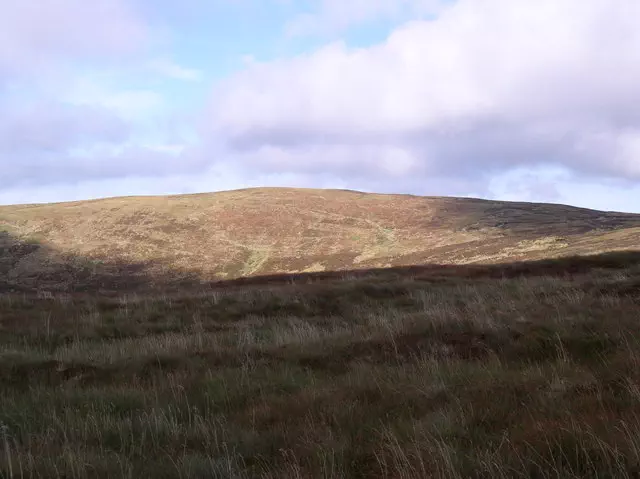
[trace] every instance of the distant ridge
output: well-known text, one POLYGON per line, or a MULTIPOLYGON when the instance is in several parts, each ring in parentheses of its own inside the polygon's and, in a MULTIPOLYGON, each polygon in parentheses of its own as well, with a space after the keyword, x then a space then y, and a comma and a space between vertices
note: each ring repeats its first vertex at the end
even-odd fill
POLYGON ((497 263, 640 248, 640 215, 598 211, 562 205, 459 198, 363 193, 358 191, 284 188, 254 188, 239 190, 188 195, 124 197, 39 205, 0 206, 0 271, 6 280, 16 283, 36 281, 69 270, 71 262, 80 262, 88 274, 110 264, 114 275, 118 268, 136 269, 138 275, 192 275, 207 280, 225 279, 268 274, 346 270, 435 263, 444 264, 497 263))

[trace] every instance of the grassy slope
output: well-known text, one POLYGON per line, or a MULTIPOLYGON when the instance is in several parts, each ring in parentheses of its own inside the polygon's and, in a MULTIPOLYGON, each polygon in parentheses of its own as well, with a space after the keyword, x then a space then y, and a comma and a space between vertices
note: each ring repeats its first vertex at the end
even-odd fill
POLYGON ((355 279, 331 278, 298 284, 260 284, 172 296, 48 297, 11 294, 0 295, 0 477, 44 477, 183 478, 238 477, 304 478, 379 477, 506 478, 639 477, 640 460, 640 254, 618 254, 587 260, 566 260, 514 267, 386 272, 355 279))
POLYGON ((70 204, 0 207, 0 477, 125 478, 300 477, 638 477, 640 473, 640 254, 626 253, 508 265, 397 268, 358 274, 351 272, 246 279, 165 293, 143 294, 133 279, 142 271, 160 282, 190 272, 203 279, 285 271, 360 268, 393 264, 492 262, 640 247, 638 217, 549 205, 502 203, 460 199, 373 195, 339 191, 264 189, 168 198, 123 198, 70 204), (82 295, 20 289, 18 285, 49 286, 52 281, 65 285, 61 290, 87 288, 82 295), (109 276, 121 293, 106 295, 92 288, 109 276))
MULTIPOLYGON (((35 206, 0 207, 0 229, 9 233, 13 242, 39 242, 44 248, 30 250, 22 248, 22 256, 16 261, 15 249, 4 248, 5 275, 17 282, 65 269, 71 254, 96 271, 104 264, 137 265, 151 275, 190 273, 204 279, 225 278, 284 272, 319 271, 431 263, 499 262, 635 248, 640 247, 640 216, 600 212, 557 205, 497 202, 466 199, 367 194, 349 191, 264 188, 185 196, 124 198, 35 206)), ((3 263, 3 251, 0 247, 0 268, 3 263)))

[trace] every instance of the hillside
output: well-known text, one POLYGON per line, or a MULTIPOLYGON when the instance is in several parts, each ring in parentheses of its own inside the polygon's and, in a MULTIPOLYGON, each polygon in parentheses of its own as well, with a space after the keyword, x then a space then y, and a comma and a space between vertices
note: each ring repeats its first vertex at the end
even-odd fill
POLYGON ((345 191, 255 189, 202 195, 111 199, 61 204, 0 207, 0 477, 124 478, 430 478, 473 479, 526 477, 547 478, 640 477, 640 250, 640 228, 640 216, 552 205, 367 194, 345 191))
MULTIPOLYGON (((482 479, 505 478, 637 478, 640 474, 640 332, 637 321, 640 302, 640 253, 612 253, 595 257, 545 261, 549 275, 539 275, 539 264, 519 264, 520 274, 510 277, 515 265, 483 268, 504 271, 509 277, 482 278, 394 275, 387 270, 366 277, 284 284, 266 289, 263 284, 174 294, 72 295, 0 294, 0 477, 201 479, 404 478, 482 479)), ((458 273, 475 268, 455 267, 458 273)))
POLYGON ((266 274, 340 270, 432 263, 453 264, 492 263, 640 248, 640 215, 602 212, 559 205, 503 202, 457 198, 369 194, 350 191, 276 188, 261 188, 206 194, 159 197, 132 197, 42 205, 0 206, 0 273, 11 284, 69 283, 80 277, 107 276, 120 278, 142 276, 158 279, 189 277, 208 281, 266 274))

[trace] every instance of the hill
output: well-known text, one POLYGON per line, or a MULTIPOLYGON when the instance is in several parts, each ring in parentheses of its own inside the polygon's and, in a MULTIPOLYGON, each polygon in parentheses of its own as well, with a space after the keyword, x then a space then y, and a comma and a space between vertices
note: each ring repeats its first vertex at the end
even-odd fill
POLYGON ((345 191, 257 189, 201 195, 111 199, 70 203, 0 207, 0 477, 279 478, 383 478, 640 477, 640 250, 640 225, 639 215, 600 212, 558 205, 497 202, 471 199, 376 195, 345 191))
POLYGON ((216 193, 159 197, 128 197, 66 203, 0 207, 0 274, 13 285, 37 284, 69 284, 81 278, 125 278, 142 277, 173 280, 189 278, 207 281, 268 274, 346 270, 432 263, 451 264, 496 263, 640 248, 640 215, 596 211, 560 205, 504 202, 462 198, 369 194, 351 191, 277 188, 259 188, 216 193))

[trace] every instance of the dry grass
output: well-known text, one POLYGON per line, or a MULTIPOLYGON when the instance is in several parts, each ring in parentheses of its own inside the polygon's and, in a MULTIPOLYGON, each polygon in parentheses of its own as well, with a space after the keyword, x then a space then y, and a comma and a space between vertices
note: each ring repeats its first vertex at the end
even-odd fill
MULTIPOLYGON (((39 249, 22 248, 19 262, 13 253, 7 258, 0 254, 0 271, 4 262, 9 277, 23 283, 64 271, 71 257, 83 259, 82 267, 88 271, 105 270, 105 264, 135 265, 153 277, 163 276, 167 271, 209 280, 288 272, 329 271, 430 263, 468 263, 524 260, 626 249, 640 248, 640 216, 600 212, 558 205, 497 202, 471 199, 367 194, 349 191, 264 188, 187 196, 122 198, 59 204, 0 207, 0 231, 4 230, 18 243, 32 242, 43 246, 39 249)), ((125 272, 115 270, 116 275, 123 276, 125 272)))
POLYGON ((306 279, 159 295, 128 294, 120 296, 5 293, 0 298, 0 477, 299 478, 385 477, 402 478, 522 478, 638 477, 640 472, 640 255, 631 253, 498 267, 424 271, 418 269, 371 272, 365 277, 310 276, 306 279))

